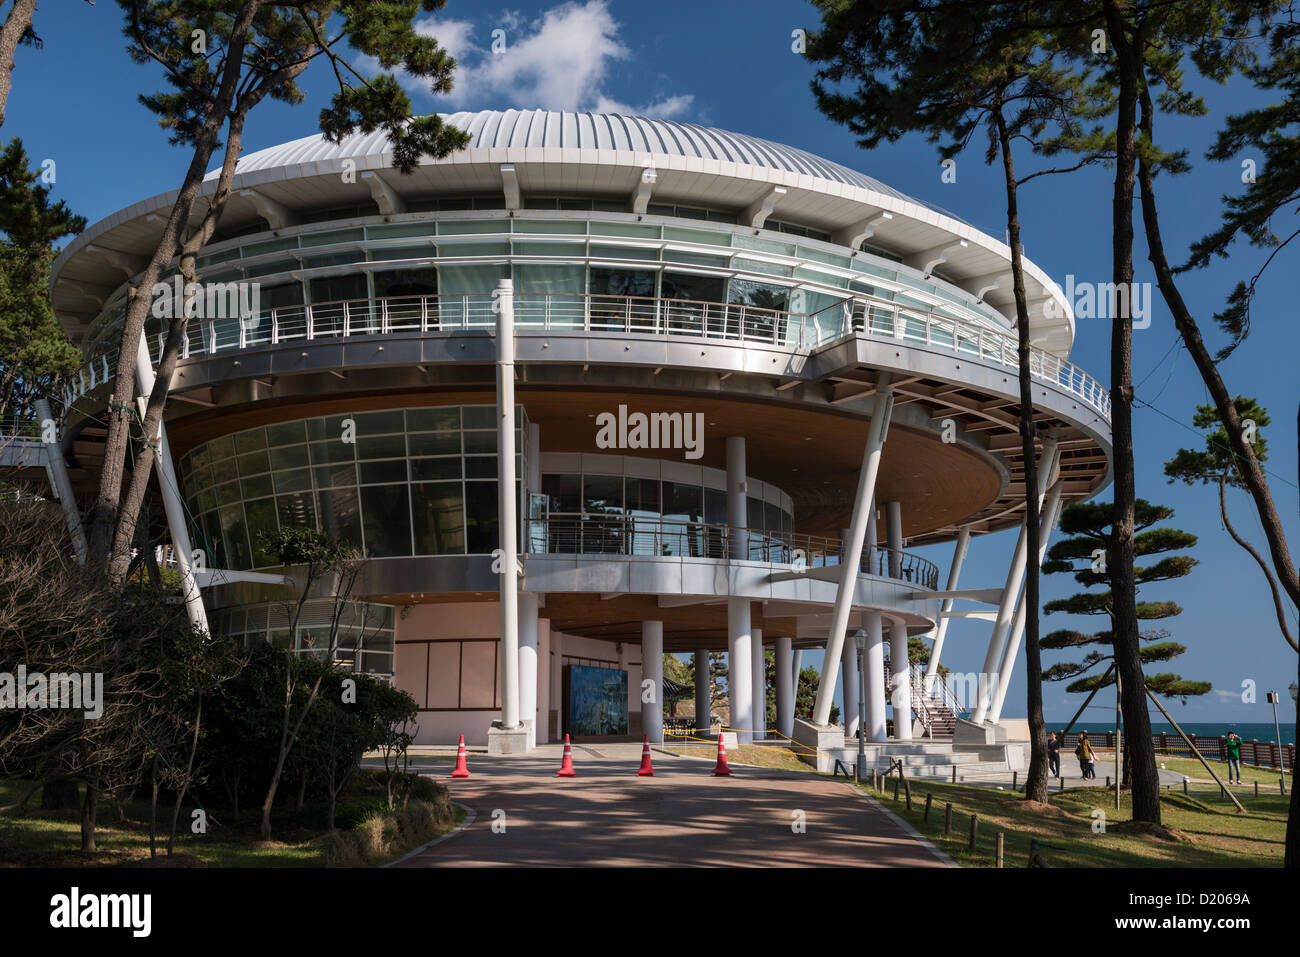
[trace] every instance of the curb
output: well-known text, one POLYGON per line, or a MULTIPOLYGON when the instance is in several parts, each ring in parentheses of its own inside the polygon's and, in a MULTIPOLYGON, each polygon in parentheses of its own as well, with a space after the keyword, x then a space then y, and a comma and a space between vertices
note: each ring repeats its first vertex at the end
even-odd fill
POLYGON ((477 815, 473 809, 466 805, 452 801, 451 804, 464 810, 465 816, 461 823, 450 831, 415 849, 398 859, 382 865, 380 869, 393 867, 455 836, 468 827, 475 821, 477 815))
POLYGON ((845 787, 856 794, 882 812, 904 831, 916 840, 938 860, 947 867, 954 868, 961 866, 933 844, 907 821, 892 811, 882 803, 850 783, 845 783, 845 787))

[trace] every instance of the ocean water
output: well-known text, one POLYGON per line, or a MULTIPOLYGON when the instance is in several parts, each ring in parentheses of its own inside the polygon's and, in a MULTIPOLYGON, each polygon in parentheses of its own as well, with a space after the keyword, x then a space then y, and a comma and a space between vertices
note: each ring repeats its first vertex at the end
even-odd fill
MULTIPOLYGON (((1189 735, 1222 736, 1233 730, 1245 741, 1256 740, 1263 742, 1274 742, 1276 733, 1273 723, 1213 722, 1180 722, 1180 726, 1189 735)), ((1296 744, 1296 723, 1280 722, 1278 727, 1282 744, 1296 744)), ((1090 726, 1084 718, 1075 724, 1071 731, 1088 730, 1095 734, 1113 730, 1113 723, 1090 726)), ((1175 736, 1174 727, 1166 722, 1153 720, 1151 726, 1153 734, 1164 732, 1175 736)), ((1062 730, 1063 722, 1047 722, 1048 730, 1062 730)))

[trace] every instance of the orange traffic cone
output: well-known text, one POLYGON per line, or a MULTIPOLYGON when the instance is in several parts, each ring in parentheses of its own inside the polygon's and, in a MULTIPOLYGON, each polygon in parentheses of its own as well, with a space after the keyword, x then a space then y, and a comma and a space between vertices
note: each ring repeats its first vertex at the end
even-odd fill
POLYGON ((452 778, 466 778, 470 777, 470 772, 467 767, 466 760, 466 751, 463 733, 459 738, 456 766, 451 775, 452 778))
POLYGON ((731 776, 731 772, 727 761, 724 736, 720 730, 717 761, 713 774, 716 776, 731 776))
POLYGON ((556 775, 560 777, 572 777, 576 775, 572 761, 571 747, 569 734, 565 733, 565 738, 562 765, 556 775))
POLYGON ((638 776, 653 776, 655 772, 652 766, 651 759, 650 747, 647 734, 644 738, 643 751, 642 756, 641 765, 638 771, 638 776))

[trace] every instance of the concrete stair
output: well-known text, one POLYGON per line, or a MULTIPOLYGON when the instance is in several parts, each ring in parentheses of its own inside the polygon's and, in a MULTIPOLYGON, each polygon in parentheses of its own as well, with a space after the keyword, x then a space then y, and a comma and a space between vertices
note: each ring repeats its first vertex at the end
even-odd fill
MULTIPOLYGON (((932 741, 901 742, 865 745, 866 770, 887 771, 893 762, 902 762, 904 775, 909 779, 951 780, 955 767, 958 781, 968 778, 978 778, 1012 770, 1005 745, 955 745, 950 742, 932 741)), ((826 752, 829 766, 837 759, 850 768, 858 761, 857 744, 854 739, 846 739, 844 748, 831 748, 826 752)))

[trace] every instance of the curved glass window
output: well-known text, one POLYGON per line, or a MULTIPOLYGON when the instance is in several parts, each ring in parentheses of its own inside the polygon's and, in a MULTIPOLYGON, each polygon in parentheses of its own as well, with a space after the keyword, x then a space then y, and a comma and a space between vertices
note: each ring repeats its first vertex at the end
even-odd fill
MULTIPOLYGON (((181 459, 180 473, 195 546, 204 549, 211 567, 246 570, 277 565, 266 544, 280 527, 305 526, 363 550, 371 558, 490 553, 499 543, 495 409, 492 405, 402 409, 315 418, 275 424, 215 439, 192 450, 181 459)), ((524 445, 528 418, 517 406, 516 475, 527 475, 524 445)))

